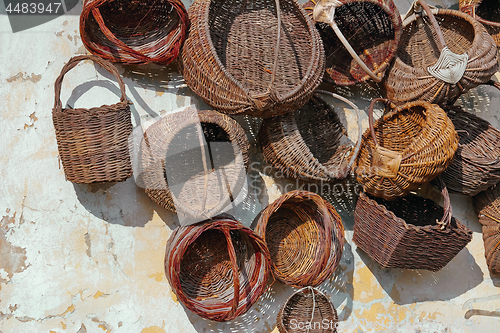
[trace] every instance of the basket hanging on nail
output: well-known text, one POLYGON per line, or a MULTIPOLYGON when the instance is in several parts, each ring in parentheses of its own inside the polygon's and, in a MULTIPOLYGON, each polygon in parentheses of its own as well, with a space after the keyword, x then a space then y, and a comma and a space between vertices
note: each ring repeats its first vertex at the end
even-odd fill
POLYGON ((156 0, 152 2, 144 0, 88 0, 84 2, 80 20, 80 33, 83 44, 92 53, 110 61, 129 64, 156 63, 166 65, 176 59, 189 29, 189 21, 187 12, 181 0, 156 0))
POLYGON ((280 333, 300 332, 297 329, 298 323, 303 327, 303 331, 311 333, 337 333, 338 316, 335 308, 332 303, 328 300, 327 296, 317 289, 310 287, 306 287, 297 291, 288 298, 278 314, 277 321, 277 326, 280 333))
POLYGON ((451 163, 448 167, 441 175, 443 180, 450 191, 473 196, 500 182, 500 131, 490 125, 490 123, 482 119, 471 113, 465 112, 458 108, 447 110, 447 114, 453 123, 459 137, 459 143, 458 148, 451 163))
POLYGON ((472 239, 472 231, 466 227, 453 217, 448 192, 443 182, 438 177, 438 184, 444 199, 444 208, 433 201, 410 193, 406 196, 393 201, 373 197, 361 192, 356 205, 354 216, 355 220, 353 238, 354 243, 380 265, 384 267, 414 269, 423 269, 433 271, 438 271, 449 263, 472 239))
POLYGON ((266 0, 256 1, 220 0, 214 1, 196 0, 188 10, 192 25, 190 32, 182 50, 181 61, 181 71, 188 86, 207 103, 219 111, 230 115, 243 114, 266 118, 287 113, 297 109, 306 103, 322 80, 325 58, 322 43, 317 31, 305 12, 296 0, 266 0))
POLYGON ((337 85, 351 85, 371 79, 380 83, 391 61, 395 55, 402 32, 402 23, 400 15, 392 0, 326 0, 318 1, 312 0, 303 5, 307 12, 315 22, 324 44, 326 59, 326 73, 325 77, 327 81, 332 81, 337 85))
POLYGON ((221 322, 231 320, 247 311, 259 298, 264 293, 270 270, 270 259, 269 252, 263 240, 250 229, 245 227, 232 217, 220 216, 211 220, 184 227, 178 227, 171 235, 166 245, 165 271, 170 285, 180 301, 190 310, 202 317, 212 320, 221 322))
POLYGON ((263 238, 267 245, 271 255, 272 271, 275 277, 284 283, 294 287, 317 286, 326 280, 335 270, 341 258, 345 239, 344 230, 340 217, 334 208, 325 200, 315 193, 299 190, 285 193, 269 205, 256 217, 257 222, 255 230, 258 235, 263 238))
POLYGON ((341 96, 324 91, 317 91, 313 98, 300 109, 288 114, 264 120, 258 136, 258 141, 262 148, 264 157, 275 169, 280 171, 287 177, 293 179, 300 179, 311 181, 331 182, 337 179, 342 179, 348 176, 357 154, 360 148, 362 131, 359 110, 353 103, 341 96), (344 128, 334 108, 319 96, 318 92, 328 94, 349 104, 356 112, 358 120, 358 139, 355 147, 350 141, 344 128))
POLYGON ((453 157, 458 146, 458 136, 451 121, 443 110, 437 105, 422 101, 409 102, 401 106, 396 107, 386 99, 377 98, 372 101, 369 111, 369 128, 363 135, 361 148, 356 161, 355 171, 358 182, 363 185, 366 192, 389 201, 406 194, 410 191, 417 189, 421 184, 431 181, 446 169, 453 157), (378 101, 382 101, 394 108, 380 118, 373 125, 373 106, 378 101))
POLYGON ((132 132, 131 114, 129 104, 126 95, 125 86, 116 68, 109 62, 98 57, 90 55, 73 56, 62 69, 61 73, 55 82, 55 102, 52 114, 59 154, 67 180, 77 183, 89 184, 94 183, 117 182, 124 181, 132 175, 132 170, 128 142, 129 136, 132 132), (60 96, 63 79, 66 73, 76 66, 79 62, 85 60, 93 61, 114 75, 120 87, 121 97, 118 103, 110 105, 105 105, 88 109, 82 108, 63 108, 60 96))
POLYGON ((246 167, 248 163, 248 153, 249 145, 245 132, 237 122, 228 116, 211 110, 198 111, 191 107, 179 112, 168 114, 147 129, 141 144, 141 173, 140 178, 147 194, 159 205, 173 212, 180 212, 198 221, 204 220, 218 214, 237 197, 243 186, 246 178, 246 167))
POLYGON ((468 15, 454 10, 431 8, 422 0, 417 0, 409 11, 403 23, 403 32, 398 50, 392 66, 386 76, 385 85, 387 97, 396 102, 404 102, 418 100, 422 100, 441 105, 453 104, 460 95, 481 84, 487 83, 498 68, 497 48, 493 39, 481 24, 468 15))
POLYGON ((498 0, 460 0, 459 5, 460 11, 470 15, 483 25, 490 34, 494 39, 497 45, 500 46, 500 8, 498 0))

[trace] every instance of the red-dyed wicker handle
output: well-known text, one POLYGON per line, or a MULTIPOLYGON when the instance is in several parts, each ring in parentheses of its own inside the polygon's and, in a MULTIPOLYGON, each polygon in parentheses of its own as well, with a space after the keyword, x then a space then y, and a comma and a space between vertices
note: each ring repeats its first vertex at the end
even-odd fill
POLYGON ((428 5, 424 0, 417 0, 415 3, 420 5, 426 13, 434 29, 438 39, 437 42, 439 50, 442 51, 443 48, 446 47, 446 43, 444 37, 440 28, 436 20, 432 11, 428 5))
POLYGON ((120 102, 127 103, 126 91, 124 83, 116 67, 112 63, 97 56, 93 55, 79 55, 71 58, 65 66, 63 67, 59 76, 55 82, 55 97, 54 110, 62 111, 62 103, 60 99, 60 95, 62 83, 64 77, 66 73, 76 66, 80 61, 86 60, 90 60, 98 64, 105 69, 115 76, 119 85, 121 93, 121 97, 120 102))
POLYGON ((373 139, 376 146, 378 145, 378 141, 377 141, 375 132, 374 127, 373 111, 375 103, 380 102, 378 101, 385 103, 386 105, 391 102, 387 99, 381 98, 377 98, 373 100, 372 100, 371 104, 370 104, 368 116, 369 116, 369 125, 371 134, 373 139))
POLYGON ((235 251, 230 234, 229 228, 225 227, 222 230, 226 238, 228 249, 229 255, 231 262, 233 274, 234 284, 234 295, 232 307, 231 314, 235 313, 238 307, 239 301, 239 288, 240 284, 239 279, 239 272, 236 259, 236 255, 235 251))

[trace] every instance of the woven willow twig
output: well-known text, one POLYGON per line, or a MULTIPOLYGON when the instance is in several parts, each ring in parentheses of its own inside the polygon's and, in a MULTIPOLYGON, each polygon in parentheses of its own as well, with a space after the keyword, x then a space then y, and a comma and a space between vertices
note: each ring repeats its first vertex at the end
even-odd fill
POLYGON ((500 8, 498 0, 460 0, 459 5, 460 11, 470 15, 483 25, 490 34, 494 39, 497 45, 500 46, 500 8))

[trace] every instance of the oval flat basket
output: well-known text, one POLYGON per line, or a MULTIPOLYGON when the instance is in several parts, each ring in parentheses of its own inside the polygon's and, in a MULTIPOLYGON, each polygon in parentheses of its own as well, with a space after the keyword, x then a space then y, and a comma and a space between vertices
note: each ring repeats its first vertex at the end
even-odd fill
POLYGON ((494 39, 497 45, 500 46, 500 8, 499 4, 497 0, 460 0, 459 5, 460 11, 470 15, 483 25, 494 39))

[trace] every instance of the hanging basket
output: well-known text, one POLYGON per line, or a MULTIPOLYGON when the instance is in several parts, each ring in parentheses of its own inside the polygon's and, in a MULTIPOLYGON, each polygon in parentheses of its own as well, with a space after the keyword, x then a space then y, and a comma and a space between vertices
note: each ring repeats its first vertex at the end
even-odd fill
POLYGON ((109 62, 92 55, 73 56, 62 69, 61 73, 55 82, 55 102, 52 114, 59 154, 67 180, 77 183, 89 184, 93 183, 114 182, 124 181, 132 175, 132 168, 130 159, 128 142, 129 136, 132 132, 131 114, 125 90, 125 86, 116 68, 109 62), (60 98, 62 83, 65 74, 83 60, 90 60, 98 64, 115 76, 120 87, 121 97, 120 102, 110 105, 104 105, 90 109, 80 108, 76 109, 70 108, 63 108, 60 98))
POLYGON ((326 0, 318 1, 312 0, 303 6, 314 21, 323 41, 326 57, 326 79, 331 80, 337 85, 351 85, 371 79, 379 83, 396 52, 402 31, 402 24, 400 14, 392 0, 326 0))
POLYGON ((218 214, 237 197, 245 182, 249 144, 244 131, 234 119, 214 111, 198 111, 192 108, 188 108, 183 111, 167 115, 146 130, 141 146, 141 177, 146 193, 159 205, 173 212, 179 211, 199 221, 209 218, 218 214))
POLYGON ((473 114, 463 111, 459 108, 447 110, 447 114, 453 123, 459 137, 459 143, 458 148, 451 163, 441 176, 450 191, 473 196, 500 182, 500 131, 491 126, 488 122, 480 118, 473 114))
POLYGON ((110 61, 131 64, 156 63, 166 65, 176 59, 189 29, 189 21, 187 12, 181 0, 156 0, 152 2, 144 0, 88 0, 84 2, 80 20, 80 33, 83 44, 92 53, 110 61))
POLYGON ((379 119, 373 125, 373 107, 378 100, 389 104, 388 100, 377 98, 372 101, 369 111, 369 123, 370 129, 363 134, 361 149, 357 157, 355 171, 358 182, 364 186, 365 191, 375 196, 390 200, 406 195, 410 191, 417 189, 420 185, 430 181, 443 172, 450 163, 458 146, 458 136, 451 121, 439 106, 422 101, 409 102, 392 110, 379 119))
POLYGON ((444 198, 444 209, 433 201, 411 194, 393 201, 387 201, 380 198, 371 198, 361 191, 354 214, 355 219, 353 238, 354 243, 380 265, 384 267, 415 269, 424 269, 432 271, 438 271, 446 265, 472 240, 472 232, 453 217, 448 192, 443 182, 438 177, 438 183, 444 198))
POLYGON ((172 234, 167 242, 165 262, 165 271, 170 285, 180 301, 190 310, 202 317, 212 320, 221 322, 231 320, 247 311, 264 292, 269 275, 270 267, 270 259, 269 252, 264 242, 250 229, 245 227, 231 217, 217 217, 212 220, 184 227, 178 227, 172 234))
POLYGON ((196 0, 189 9, 192 27, 181 54, 181 69, 187 85, 206 102, 219 111, 230 115, 243 114, 266 118, 287 113, 302 107, 311 96, 315 88, 320 84, 323 75, 325 58, 322 43, 317 31, 305 12, 296 0, 267 0, 258 2, 231 0, 208 1, 196 0))
POLYGON ((498 68, 497 48, 493 39, 481 24, 468 15, 454 10, 431 8, 422 0, 418 0, 409 11, 403 23, 403 32, 396 58, 385 80, 385 86, 388 98, 396 102, 404 102, 418 100, 422 100, 441 105, 453 104, 460 95, 481 84, 487 83, 498 68), (426 16, 421 12, 418 5, 425 10, 426 16))
POLYGON ((325 200, 318 195, 307 191, 296 190, 285 194, 269 205, 257 216, 256 233, 263 238, 267 245, 271 254, 272 266, 272 271, 275 277, 284 283, 294 287, 317 286, 327 279, 335 270, 341 258, 345 239, 343 226, 340 217, 332 206, 325 200))
POLYGON ((359 109, 353 103, 341 96, 324 91, 316 91, 328 94, 350 105, 356 112, 358 120, 358 139, 355 147, 348 141, 347 134, 333 107, 330 106, 316 94, 310 101, 300 109, 292 113, 264 120, 258 136, 258 141, 262 148, 264 157, 275 169, 281 171, 287 178, 315 181, 329 182, 347 177, 349 173, 360 148, 362 131, 359 109))
POLYGON ((498 0, 459 0, 459 6, 460 10, 465 13, 470 15, 483 25, 493 38, 495 41, 497 46, 500 46, 500 8, 498 0))
POLYGON ((300 332, 297 329, 299 325, 303 328, 302 332, 315 333, 337 333, 336 329, 338 324, 338 316, 335 308, 325 295, 317 289, 311 287, 307 287, 297 291, 288 298, 278 314, 277 321, 277 326, 280 333, 300 332))

